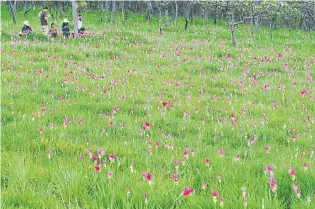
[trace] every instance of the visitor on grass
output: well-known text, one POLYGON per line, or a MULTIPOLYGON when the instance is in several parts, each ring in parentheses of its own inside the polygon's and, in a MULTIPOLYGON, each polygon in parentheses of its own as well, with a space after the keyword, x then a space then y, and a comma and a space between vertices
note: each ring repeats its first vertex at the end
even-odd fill
POLYGON ((49 35, 52 37, 57 37, 58 35, 57 29, 55 28, 55 24, 53 23, 51 23, 51 27, 49 31, 49 35))
POLYGON ((48 18, 52 16, 49 13, 47 16, 47 13, 48 7, 44 7, 40 14, 41 27, 43 34, 48 35, 48 18))
POLYGON ((64 19, 62 25, 62 31, 63 35, 65 38, 69 38, 70 33, 70 29, 69 22, 67 19, 64 19))
POLYGON ((23 23, 24 25, 21 32, 19 34, 20 36, 24 35, 28 35, 28 34, 32 33, 32 29, 28 21, 24 21, 23 23))
POLYGON ((80 30, 82 29, 82 17, 80 13, 77 18, 78 31, 80 34, 80 30))

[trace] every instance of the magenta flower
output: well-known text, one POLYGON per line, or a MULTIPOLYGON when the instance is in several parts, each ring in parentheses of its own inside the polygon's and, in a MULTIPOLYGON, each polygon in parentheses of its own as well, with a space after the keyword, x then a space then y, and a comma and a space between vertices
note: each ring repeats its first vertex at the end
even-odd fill
POLYGON ((180 194, 183 196, 187 196, 193 192, 194 190, 192 188, 186 187, 182 193, 180 194))
POLYGON ((171 176, 172 180, 173 178, 174 183, 177 183, 178 181, 178 173, 172 173, 171 176))
POLYGON ((148 181, 151 186, 152 183, 151 174, 148 172, 143 172, 142 175, 144 179, 148 180, 148 181))
POLYGON ((100 172, 101 168, 100 165, 97 165, 93 168, 95 168, 96 172, 100 172))
POLYGON ((109 159, 112 163, 115 159, 115 154, 109 154, 109 159))
POLYGON ((276 192, 277 188, 277 182, 273 176, 272 176, 269 181, 269 185, 272 191, 272 192, 276 192))
POLYGON ((212 195, 214 203, 216 203, 218 195, 217 191, 215 190, 213 190, 212 193, 212 195))
POLYGON ((147 204, 148 194, 145 192, 144 195, 144 201, 147 206, 147 204))
POLYGON ((266 145, 264 148, 267 154, 268 152, 269 154, 270 149, 270 145, 266 145))
POLYGON ((209 167, 210 163, 209 159, 207 158, 206 157, 205 162, 206 166, 209 167))
POLYGON ((288 169, 289 173, 290 174, 293 181, 295 180, 296 172, 293 168, 289 167, 288 169))

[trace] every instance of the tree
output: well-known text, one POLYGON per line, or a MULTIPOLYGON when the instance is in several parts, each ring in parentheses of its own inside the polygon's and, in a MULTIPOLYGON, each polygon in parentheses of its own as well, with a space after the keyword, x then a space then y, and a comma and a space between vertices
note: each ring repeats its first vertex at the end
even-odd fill
POLYGON ((110 1, 110 17, 109 21, 112 25, 113 22, 114 16, 114 14, 116 10, 116 1, 114 0, 115 1, 110 1))
POLYGON ((9 2, 10 14, 11 14, 13 19, 13 23, 16 24, 16 2, 17 4, 16 0, 12 1, 10 0, 9 2))
POLYGON ((76 0, 72 0, 72 13, 74 25, 74 33, 76 34, 78 33, 78 29, 77 14, 77 9, 78 7, 75 1, 76 0))

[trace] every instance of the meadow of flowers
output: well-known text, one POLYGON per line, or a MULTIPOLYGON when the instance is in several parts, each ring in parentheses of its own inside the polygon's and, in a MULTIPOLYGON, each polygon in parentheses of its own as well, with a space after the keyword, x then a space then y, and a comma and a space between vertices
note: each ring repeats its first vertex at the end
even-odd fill
MULTIPOLYGON (((315 160, 314 151, 315 111, 314 88, 315 50, 314 33, 277 29, 274 34, 274 40, 269 40, 268 31, 263 28, 256 32, 255 40, 251 39, 248 26, 240 26, 237 33, 240 44, 236 49, 231 46, 229 30, 224 22, 217 27, 197 19, 185 33, 179 26, 172 25, 160 36, 156 20, 148 24, 143 17, 134 15, 125 24, 119 23, 119 17, 114 25, 102 25, 97 22, 89 23, 94 32, 92 36, 67 40, 60 38, 53 40, 35 34, 32 40, 15 36, 21 27, 11 25, 7 11, 2 11, 1 72, 1 201, 4 208, 212 208, 315 208, 315 160)), ((35 14, 33 19, 29 19, 36 31, 41 31, 35 14)), ((85 23, 92 22, 94 13, 85 15, 85 23)))

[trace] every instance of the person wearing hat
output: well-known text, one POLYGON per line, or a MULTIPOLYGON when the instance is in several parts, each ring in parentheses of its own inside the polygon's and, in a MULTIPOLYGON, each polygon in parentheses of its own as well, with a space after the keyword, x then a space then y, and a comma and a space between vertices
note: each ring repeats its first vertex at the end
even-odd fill
POLYGON ((24 21, 23 23, 24 25, 22 29, 22 32, 19 33, 19 36, 26 35, 32 33, 32 29, 28 21, 24 21))
POLYGON ((40 14, 41 27, 42 31, 45 35, 48 35, 48 19, 51 15, 49 14, 48 16, 47 13, 48 7, 46 7, 48 6, 44 7, 40 14))
POLYGON ((64 19, 62 25, 62 32, 64 37, 67 38, 68 38, 70 34, 70 30, 69 21, 66 19, 64 19))

